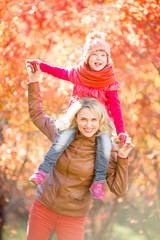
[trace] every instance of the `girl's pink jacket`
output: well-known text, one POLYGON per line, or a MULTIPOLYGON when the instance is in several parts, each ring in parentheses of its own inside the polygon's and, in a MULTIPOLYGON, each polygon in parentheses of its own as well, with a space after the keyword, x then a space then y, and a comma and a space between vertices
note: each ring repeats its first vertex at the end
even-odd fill
POLYGON ((89 87, 82 85, 82 84, 79 79, 78 76, 75 78, 70 76, 71 72, 77 75, 77 72, 75 68, 72 68, 72 71, 67 69, 65 69, 58 67, 51 66, 45 63, 41 63, 40 66, 41 71, 49 74, 53 76, 54 77, 68 81, 73 83, 73 88, 72 97, 70 103, 71 105, 72 103, 77 96, 78 98, 85 97, 93 97, 97 99, 104 104, 111 119, 113 119, 116 129, 117 134, 121 133, 125 133, 122 112, 118 95, 119 86, 119 82, 117 81, 113 84, 106 87, 95 88, 89 87))

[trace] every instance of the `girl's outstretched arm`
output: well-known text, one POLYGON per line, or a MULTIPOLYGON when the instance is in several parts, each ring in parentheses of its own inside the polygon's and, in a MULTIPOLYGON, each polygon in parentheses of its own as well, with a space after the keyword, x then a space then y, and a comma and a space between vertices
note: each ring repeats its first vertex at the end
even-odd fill
POLYGON ((54 77, 64 80, 69 81, 69 80, 68 70, 67 69, 59 68, 61 67, 52 66, 43 62, 42 62, 39 64, 40 68, 41 71, 53 76, 54 77))

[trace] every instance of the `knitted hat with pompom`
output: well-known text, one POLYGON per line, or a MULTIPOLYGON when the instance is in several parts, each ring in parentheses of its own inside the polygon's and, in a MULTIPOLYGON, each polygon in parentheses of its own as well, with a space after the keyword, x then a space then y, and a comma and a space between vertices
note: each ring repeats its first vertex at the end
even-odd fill
POLYGON ((102 50, 106 52, 108 61, 107 62, 107 63, 111 63, 112 61, 110 55, 110 48, 108 44, 105 40, 105 33, 96 31, 89 33, 86 37, 86 41, 84 47, 84 57, 86 64, 88 64, 89 58, 93 53, 94 51, 98 50, 102 50))

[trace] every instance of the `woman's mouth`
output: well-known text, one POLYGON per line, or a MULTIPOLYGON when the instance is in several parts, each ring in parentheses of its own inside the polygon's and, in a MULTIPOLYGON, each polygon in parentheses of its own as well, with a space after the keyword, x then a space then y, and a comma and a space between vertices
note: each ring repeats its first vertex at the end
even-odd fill
POLYGON ((84 130, 86 133, 90 133, 94 130, 92 129, 85 129, 84 130))

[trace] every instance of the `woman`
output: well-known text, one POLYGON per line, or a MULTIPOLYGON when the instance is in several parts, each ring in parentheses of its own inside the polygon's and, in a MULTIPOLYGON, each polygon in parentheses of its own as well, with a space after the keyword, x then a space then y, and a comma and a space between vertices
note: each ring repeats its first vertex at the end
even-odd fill
MULTIPOLYGON (((43 184, 39 185, 36 191, 36 199, 33 204, 30 214, 28 226, 27 240, 47 240, 54 230, 58 240, 84 240, 84 225, 87 213, 88 213, 92 198, 89 189, 94 177, 94 163, 96 155, 96 139, 97 133, 100 134, 111 129, 111 122, 107 117, 105 108, 102 103, 93 98, 83 98, 74 103, 69 109, 66 114, 57 121, 44 114, 43 108, 41 102, 42 102, 39 83, 37 82, 37 73, 30 73, 30 83, 28 84, 29 110, 31 119, 36 126, 53 142, 57 136, 57 129, 63 130, 67 128, 77 127, 77 134, 75 139, 66 149, 59 158, 56 164, 46 178, 43 184)), ((109 187, 112 192, 118 195, 123 195, 126 190, 128 170, 128 154, 133 147, 130 138, 128 137, 124 146, 118 149, 118 157, 115 149, 113 149, 110 160, 106 180, 109 187)))

